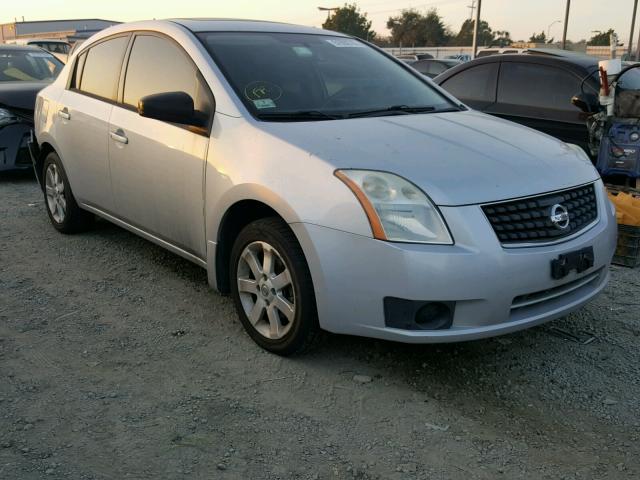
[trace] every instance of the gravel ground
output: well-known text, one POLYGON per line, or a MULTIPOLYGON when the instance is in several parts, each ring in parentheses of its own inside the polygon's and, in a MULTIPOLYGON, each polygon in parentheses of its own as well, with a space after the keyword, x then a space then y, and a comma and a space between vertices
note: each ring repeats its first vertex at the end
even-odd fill
POLYGON ((306 356, 284 359, 261 351, 242 330, 230 300, 208 289, 205 271, 111 224, 99 221, 94 231, 76 236, 62 236, 49 225, 40 192, 29 175, 0 176, 0 479, 456 479, 536 478, 562 479, 640 479, 640 271, 613 267, 612 283, 600 297, 577 313, 547 325, 500 338, 455 345, 411 346, 344 336, 331 336, 306 356))

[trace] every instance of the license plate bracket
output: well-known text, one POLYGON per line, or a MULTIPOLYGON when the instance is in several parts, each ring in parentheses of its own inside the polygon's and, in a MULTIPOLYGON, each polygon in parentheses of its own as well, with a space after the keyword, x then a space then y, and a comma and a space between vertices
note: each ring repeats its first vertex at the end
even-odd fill
POLYGON ((558 258, 551 261, 551 274, 553 279, 559 280, 567 276, 570 272, 574 270, 578 273, 581 273, 594 266, 594 256, 593 247, 587 247, 582 249, 559 255, 558 258))

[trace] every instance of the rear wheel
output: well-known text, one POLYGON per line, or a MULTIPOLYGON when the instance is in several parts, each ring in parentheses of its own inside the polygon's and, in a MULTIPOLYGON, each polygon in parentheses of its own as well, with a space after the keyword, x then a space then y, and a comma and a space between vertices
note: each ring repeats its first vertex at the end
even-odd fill
POLYGON ((73 233, 86 230, 91 227, 94 218, 92 214, 80 208, 76 202, 72 192, 65 172, 58 156, 55 152, 51 152, 46 156, 43 166, 44 190, 44 197, 48 215, 53 226, 59 231, 63 233, 73 233))
POLYGON ((232 294, 238 314, 247 332, 257 344, 269 351, 282 355, 290 355, 301 351, 310 346, 317 337, 319 330, 314 293, 310 273, 302 250, 295 237, 287 225, 278 218, 268 218, 255 221, 243 229, 237 237, 231 254, 232 294))

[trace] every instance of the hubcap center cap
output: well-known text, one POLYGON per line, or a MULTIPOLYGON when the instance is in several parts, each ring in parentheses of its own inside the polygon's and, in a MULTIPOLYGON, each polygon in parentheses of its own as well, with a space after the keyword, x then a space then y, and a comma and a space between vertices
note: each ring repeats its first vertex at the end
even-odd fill
POLYGON ((258 290, 261 297, 268 303, 272 302, 275 297, 275 291, 269 279, 264 279, 259 282, 258 290))

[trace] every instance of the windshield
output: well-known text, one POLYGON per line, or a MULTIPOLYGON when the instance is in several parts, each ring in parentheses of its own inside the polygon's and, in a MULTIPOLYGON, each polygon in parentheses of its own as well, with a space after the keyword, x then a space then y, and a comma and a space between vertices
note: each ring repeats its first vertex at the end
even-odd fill
POLYGON ((54 80, 65 65, 52 55, 44 51, 34 49, 33 51, 29 50, 4 50, 0 51, 0 82, 31 81, 29 82, 38 81, 50 82, 54 80))
POLYGON ((200 38, 238 95, 250 111, 259 118, 295 120, 293 113, 314 113, 306 118, 316 120, 346 118, 369 112, 373 115, 404 114, 448 110, 457 107, 427 83, 380 52, 355 39, 325 35, 249 32, 216 32, 199 34, 200 38))

